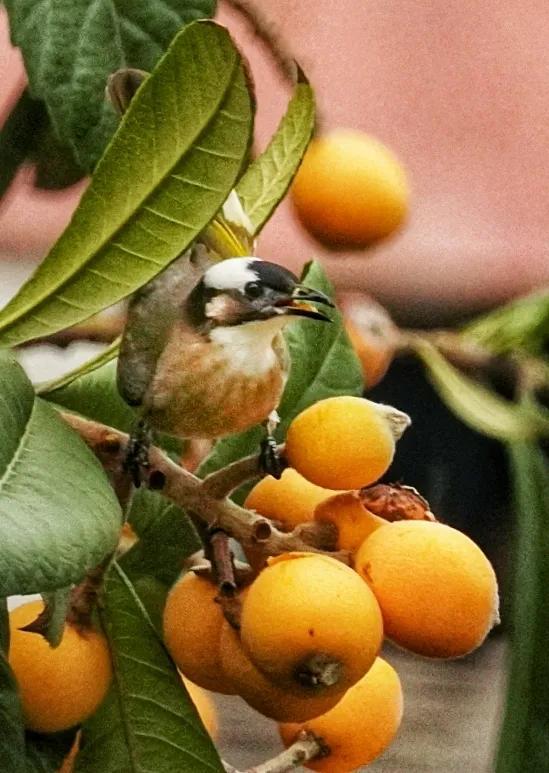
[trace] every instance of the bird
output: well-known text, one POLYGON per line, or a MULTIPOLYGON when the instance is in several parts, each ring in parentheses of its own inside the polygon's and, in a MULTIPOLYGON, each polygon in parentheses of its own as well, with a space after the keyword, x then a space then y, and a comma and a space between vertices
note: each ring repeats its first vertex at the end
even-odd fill
POLYGON ((136 295, 130 305, 126 327, 121 342, 117 376, 118 389, 125 401, 139 410, 139 419, 130 446, 130 468, 144 463, 143 450, 152 429, 180 438, 218 439, 263 423, 266 431, 260 456, 264 471, 279 477, 281 472, 273 434, 278 418, 276 411, 288 376, 290 362, 282 331, 292 320, 307 319, 326 322, 331 320, 316 304, 333 307, 332 301, 322 292, 302 285, 294 274, 285 267, 253 256, 235 257, 213 262, 199 246, 177 261, 136 295))

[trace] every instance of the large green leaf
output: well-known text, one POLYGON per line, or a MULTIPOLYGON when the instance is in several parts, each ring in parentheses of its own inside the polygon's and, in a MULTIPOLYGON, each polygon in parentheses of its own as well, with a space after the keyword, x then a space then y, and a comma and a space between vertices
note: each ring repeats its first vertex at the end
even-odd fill
POLYGON ((414 349, 426 366, 429 378, 446 404, 461 420, 474 429, 490 437, 505 441, 521 441, 549 435, 549 417, 544 409, 532 402, 515 403, 501 397, 479 383, 466 376, 449 363, 439 351, 431 343, 417 336, 413 343, 414 349))
POLYGON ((32 95, 44 101, 59 139, 68 144, 83 167, 92 170, 116 127, 117 120, 112 107, 103 97, 108 75, 124 65, 151 69, 181 27, 189 21, 211 15, 216 7, 212 0, 92 0, 6 0, 13 42, 22 48, 32 95))
POLYGON ((128 516, 128 520, 139 537, 138 542, 121 558, 120 563, 125 572, 133 578, 142 575, 153 577, 170 586, 174 583, 181 571, 186 558, 201 548, 202 544, 192 523, 183 511, 158 493, 142 487, 134 494, 128 516))
POLYGON ((55 590, 80 580, 87 570, 97 565, 116 545, 122 517, 121 510, 104 472, 93 454, 78 436, 59 417, 52 407, 34 395, 32 387, 21 367, 4 351, 0 356, 0 521, 0 596, 55 590))
POLYGON ((23 717, 15 680, 4 653, 0 647, 0 759, 2 763, 2 769, 14 773, 26 773, 23 717))
MULTIPOLYGON (((135 424, 137 414, 121 397, 117 388, 116 373, 117 361, 112 359, 117 351, 117 347, 109 347, 103 354, 86 363, 74 372, 74 377, 68 375, 48 385, 43 385, 39 390, 39 394, 57 407, 63 408, 130 434, 135 424)), ((181 439, 161 434, 156 438, 156 442, 167 451, 174 454, 180 454, 182 446, 181 439)))
MULTIPOLYGON (((331 324, 304 320, 290 325, 285 335, 291 357, 291 369, 282 400, 278 410, 281 420, 276 435, 280 442, 284 438, 289 424, 294 417, 308 406, 324 398, 345 394, 360 395, 363 389, 362 369, 345 331, 340 313, 334 309, 331 324)), ((200 467, 200 475, 205 475, 257 450, 264 433, 262 427, 254 427, 247 431, 218 441, 212 452, 200 467)), ((313 262, 305 268, 302 280, 306 286, 320 290, 333 297, 333 289, 319 262, 313 262)))
POLYGON ((511 670, 508 685, 507 705, 501 735, 496 769, 497 773, 537 773, 547 770, 549 755, 549 598, 547 590, 549 586, 549 475, 546 458, 535 444, 520 443, 509 447, 514 485, 517 523, 513 565, 514 569, 514 595, 511 670))
POLYGON ((175 39, 169 50, 135 96, 76 211, 71 222, 42 264, 0 315, 0 345, 12 345, 65 328, 110 305, 141 287, 186 249, 221 207, 238 175, 249 144, 252 120, 252 108, 242 63, 227 31, 215 24, 203 22, 188 25, 175 39))
POLYGON ((248 168, 238 183, 236 190, 252 223, 255 233, 259 232, 285 194, 298 168, 314 130, 315 116, 314 92, 306 82, 298 82, 286 113, 268 147, 248 168))
POLYGON ((135 423, 136 413, 124 401, 119 394, 116 386, 116 359, 83 374, 65 386, 42 393, 45 398, 57 405, 128 433, 135 423))
POLYGON ((77 758, 76 772, 88 773, 203 773, 223 770, 210 739, 200 722, 194 707, 186 695, 180 678, 131 583, 119 566, 115 563, 106 583, 105 606, 100 615, 109 641, 113 662, 114 678, 112 688, 99 710, 83 727, 82 749, 77 758))

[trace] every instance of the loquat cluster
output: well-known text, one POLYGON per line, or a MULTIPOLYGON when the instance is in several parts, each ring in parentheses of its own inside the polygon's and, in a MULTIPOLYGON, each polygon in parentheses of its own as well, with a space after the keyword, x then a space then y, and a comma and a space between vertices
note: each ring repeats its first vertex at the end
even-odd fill
MULTIPOLYGON (((413 488, 375 484, 391 465, 397 440, 409 424, 409 418, 396 409, 359 398, 342 396, 321 400, 298 415, 288 429, 285 454, 290 466, 277 481, 267 476, 250 491, 245 504, 288 533, 303 524, 329 524, 334 534, 334 553, 314 549, 267 556, 261 565, 243 572, 235 590, 237 615, 229 615, 220 601, 218 585, 206 568, 187 571, 170 590, 163 611, 163 639, 211 736, 216 734, 216 712, 205 690, 238 695, 259 712, 278 722, 283 743, 289 746, 306 734, 318 740, 318 752, 304 764, 317 771, 344 773, 373 761, 394 739, 402 717, 403 701, 399 676, 379 654, 385 637, 419 655, 440 658, 461 657, 481 644, 498 617, 498 597, 495 573, 481 550, 463 533, 436 521, 427 504, 413 488)), ((41 732, 54 732, 75 726, 94 713, 112 681, 109 649, 103 633, 66 623, 60 645, 52 650, 42 637, 23 629, 43 610, 42 602, 31 602, 11 612, 9 661, 18 682, 27 728, 41 732), (53 692, 62 699, 51 702, 53 692)))
POLYGON ((343 773, 373 761, 390 744, 397 732, 402 714, 402 691, 397 673, 379 654, 384 636, 420 655, 442 658, 462 656, 480 645, 498 617, 497 579, 487 558, 467 536, 435 520, 425 501, 414 490, 401 486, 372 485, 386 472, 394 456, 396 442, 409 423, 408 417, 395 409, 356 397, 335 397, 318 402, 298 415, 288 429, 285 454, 290 466, 279 479, 263 478, 250 492, 244 504, 288 531, 304 523, 330 523, 337 532, 337 557, 321 552, 294 552, 268 557, 263 568, 239 590, 240 616, 238 623, 226 621, 213 579, 190 571, 172 587, 164 611, 164 636, 167 647, 181 672, 203 688, 240 695, 253 708, 278 722, 282 741, 289 746, 306 730, 321 742, 322 752, 304 764, 315 770, 343 773), (339 559, 347 555, 349 566, 339 559))

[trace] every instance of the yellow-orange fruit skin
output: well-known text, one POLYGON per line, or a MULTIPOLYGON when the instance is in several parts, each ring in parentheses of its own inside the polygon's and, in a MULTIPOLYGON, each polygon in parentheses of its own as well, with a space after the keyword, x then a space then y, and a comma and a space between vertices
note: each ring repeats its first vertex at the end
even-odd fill
POLYGON ((235 690, 224 676, 219 663, 219 640, 224 617, 221 606, 216 602, 217 588, 213 583, 191 571, 186 574, 173 586, 167 598, 163 616, 163 633, 166 646, 177 666, 184 676, 199 686, 209 690, 226 694, 234 694, 235 690))
POLYGON ((361 503, 359 491, 349 491, 331 497, 318 505, 315 511, 315 521, 335 524, 338 530, 337 549, 355 552, 361 545, 365 539, 377 529, 385 525, 386 521, 367 510, 361 503))
POLYGON ((248 495, 245 501, 245 507, 255 510, 265 517, 280 523, 282 528, 289 531, 301 523, 313 520, 315 508, 321 502, 332 495, 333 491, 316 485, 307 480, 295 470, 288 467, 282 474, 281 478, 277 480, 271 476, 266 476, 255 485, 248 495))
POLYGON ((314 733, 330 748, 328 756, 304 763, 308 768, 325 773, 347 773, 373 761, 389 746, 399 729, 403 710, 403 697, 399 678, 396 672, 386 661, 378 657, 366 675, 346 692, 342 699, 327 713, 303 723, 285 723, 278 726, 284 746, 290 746, 301 731, 306 730, 314 733))
POLYGON ((215 740, 217 738, 219 726, 217 712, 213 701, 210 695, 202 688, 192 682, 181 675, 183 682, 204 726, 211 738, 215 740))
POLYGON ((270 559, 269 564, 249 587, 243 603, 241 622, 241 640, 247 654, 257 668, 282 689, 301 695, 340 693, 359 680, 372 664, 379 650, 383 634, 381 614, 375 598, 357 574, 350 568, 330 557, 307 553, 290 553, 270 559), (305 686, 301 674, 306 664, 319 657, 337 663, 338 677, 331 685, 305 686))
POLYGON ((461 532, 444 524, 421 521, 403 521, 389 524, 376 531, 362 545, 355 556, 355 568, 371 587, 381 607, 386 635, 400 645, 416 653, 430 657, 449 658, 462 656, 479 647, 498 618, 498 593, 496 577, 490 562, 474 542, 461 532))
POLYGON ((304 477, 319 486, 336 490, 357 489, 374 482, 386 472, 393 458, 395 447, 395 440, 384 407, 365 399, 351 396, 339 396, 319 401, 306 409, 293 420, 288 430, 286 441, 286 455, 291 465, 304 477))
POLYGON ((311 142, 292 186, 291 194, 296 213, 303 226, 324 245, 335 248, 364 248, 394 232, 404 220, 408 210, 409 190, 405 173, 396 156, 379 141, 359 130, 337 129, 315 139, 311 142))
POLYGON ((112 677, 112 668, 108 645, 104 636, 97 631, 91 630, 82 633, 70 624, 66 624, 59 647, 51 648, 45 639, 40 635, 19 630, 35 620, 43 609, 42 601, 35 601, 20 606, 10 613, 10 637, 9 662, 18 684, 26 727, 34 731, 48 733, 60 731, 74 726, 93 714, 107 693, 112 677))
POLYGON ((221 661, 224 672, 234 684, 240 696, 253 708, 265 716, 280 722, 296 722, 305 720, 326 712, 342 698, 343 692, 330 695, 315 695, 297 696, 280 688, 258 670, 245 653, 237 633, 229 624, 225 623, 221 637, 221 661))

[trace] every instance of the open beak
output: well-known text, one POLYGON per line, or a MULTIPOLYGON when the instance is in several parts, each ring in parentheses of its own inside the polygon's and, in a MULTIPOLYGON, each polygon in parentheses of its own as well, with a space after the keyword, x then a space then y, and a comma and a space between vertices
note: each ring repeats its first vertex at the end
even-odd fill
POLYGON ((302 285, 298 285, 294 290, 291 297, 282 301, 276 305, 283 306, 285 315, 300 316, 330 322, 331 318, 311 304, 315 303, 322 304, 332 308, 335 307, 333 302, 322 292, 308 288, 302 285))

